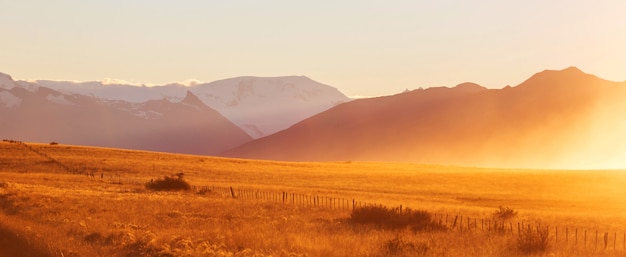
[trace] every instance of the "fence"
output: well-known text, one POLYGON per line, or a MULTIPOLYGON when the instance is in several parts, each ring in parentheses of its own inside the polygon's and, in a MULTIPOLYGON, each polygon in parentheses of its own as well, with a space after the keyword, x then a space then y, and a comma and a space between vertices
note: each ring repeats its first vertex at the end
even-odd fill
POLYGON ((261 200, 285 203, 286 204, 299 205, 323 208, 346 210, 350 210, 358 207, 369 206, 382 206, 382 205, 349 199, 316 195, 285 192, 273 192, 247 189, 235 189, 232 187, 210 186, 192 186, 192 190, 199 192, 204 192, 211 191, 226 196, 238 199, 244 199, 261 200))
MULTIPOLYGON (((467 233, 494 233, 505 235, 521 236, 527 233, 545 233, 553 245, 571 247, 581 247, 585 249, 604 250, 626 250, 626 232, 604 231, 596 229, 581 229, 577 228, 553 226, 513 219, 489 218, 478 218, 460 215, 454 215, 438 213, 431 213, 433 221, 443 226, 450 232, 467 233)), ((349 210, 366 206, 376 206, 390 208, 384 205, 350 199, 285 192, 273 192, 248 189, 236 189, 232 187, 214 186, 192 186, 192 190, 199 192, 213 192, 230 198, 277 202, 285 204, 344 210, 349 210)), ((394 209, 402 212, 404 206, 400 205, 394 209)))
POLYGON ((626 250, 626 232, 604 231, 597 229, 580 229, 578 228, 543 225, 536 223, 521 221, 506 220, 494 218, 480 219, 459 215, 453 217, 446 214, 433 214, 436 221, 450 230, 462 232, 470 232, 475 231, 522 235, 525 233, 538 233, 542 232, 547 234, 554 244, 569 246, 581 246, 585 248, 592 247, 595 249, 601 249, 626 250))

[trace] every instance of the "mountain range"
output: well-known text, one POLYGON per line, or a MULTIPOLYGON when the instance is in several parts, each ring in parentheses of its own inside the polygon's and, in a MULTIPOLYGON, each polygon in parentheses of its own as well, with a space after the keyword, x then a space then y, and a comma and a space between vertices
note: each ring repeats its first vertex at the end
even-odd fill
POLYGON ((394 95, 351 100, 336 89, 302 76, 264 78, 260 77, 242 77, 188 85, 177 83, 159 86, 134 85, 117 81, 92 82, 32 81, 14 81, 10 76, 0 73, 0 137, 28 141, 58 141, 64 143, 222 156, 229 157, 292 161, 352 161, 407 162, 486 167, 539 168, 625 168, 626 152, 626 82, 608 81, 571 67, 561 70, 546 70, 535 74, 517 86, 491 90, 470 82, 451 87, 436 87, 414 90, 394 95))
POLYGON ((498 89, 488 89, 472 83, 464 83, 452 88, 442 87, 415 90, 396 95, 356 100, 338 106, 304 120, 286 130, 245 144, 225 152, 221 156, 292 161, 362 161, 408 162, 487 167, 560 168, 610 168, 624 164, 626 157, 626 103, 626 82, 611 82, 583 72, 573 66, 563 70, 547 70, 536 74, 517 86, 498 89))
POLYGON ((226 79, 207 83, 200 83, 196 82, 185 85, 181 83, 173 83, 162 85, 148 86, 113 80, 82 82, 39 80, 33 81, 17 81, 22 87, 36 87, 41 86, 56 90, 63 93, 91 96, 103 100, 123 101, 131 103, 140 103, 152 100, 166 99, 172 102, 179 102, 186 97, 188 91, 193 93, 207 106, 214 109, 248 133, 252 138, 257 138, 272 134, 288 127, 306 118, 344 102, 351 100, 335 88, 322 84, 304 76, 264 77, 254 77, 249 76, 226 79))
POLYGON ((14 81, 9 75, 0 73, 0 136, 18 140, 43 142, 58 141, 63 143, 182 153, 213 155, 252 140, 253 135, 257 137, 283 129, 303 119, 349 99, 335 89, 303 77, 277 77, 271 78, 243 77, 187 86, 177 84, 149 87, 112 82, 24 81, 14 81), (221 111, 208 107, 207 102, 221 111))

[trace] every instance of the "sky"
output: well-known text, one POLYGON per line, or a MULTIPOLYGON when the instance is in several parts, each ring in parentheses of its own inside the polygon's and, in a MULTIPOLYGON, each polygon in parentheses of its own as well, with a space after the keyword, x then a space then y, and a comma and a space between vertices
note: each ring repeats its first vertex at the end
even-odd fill
POLYGON ((40 0, 0 0, 0 72, 12 75, 14 79, 38 79, 92 81, 110 78, 149 84, 162 84, 192 79, 206 82, 238 76, 275 76, 302 75, 337 88, 348 96, 373 96, 388 95, 419 87, 450 86, 470 81, 492 89, 517 85, 535 73, 547 69, 563 69, 573 65, 586 72, 614 81, 626 81, 626 0, 583 1, 549 0, 503 1, 499 0, 381 1, 359 0, 327 1, 267 0, 263 1, 161 0, 40 0))

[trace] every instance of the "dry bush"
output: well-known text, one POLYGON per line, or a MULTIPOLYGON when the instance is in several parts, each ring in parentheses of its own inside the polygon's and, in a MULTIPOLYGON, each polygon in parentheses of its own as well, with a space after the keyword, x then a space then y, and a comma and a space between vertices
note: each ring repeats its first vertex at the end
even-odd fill
POLYGON ((179 173, 174 177, 166 176, 160 179, 152 180, 146 183, 145 188, 156 191, 172 191, 189 190, 191 189, 191 185, 183 179, 183 173, 179 173))
POLYGON ((542 253, 546 251, 550 246, 550 239, 549 232, 548 228, 543 229, 539 227, 535 230, 529 227, 530 228, 520 230, 520 232, 517 238, 517 249, 523 253, 528 254, 542 253))
POLYGON ((356 208, 352 210, 349 220, 350 223, 355 224, 367 224, 382 228, 399 229, 409 227, 414 231, 429 230, 442 230, 445 228, 431 219, 431 214, 425 211, 408 209, 401 211, 398 209, 391 209, 384 206, 366 206, 364 207, 356 208))
POLYGON ((495 211, 493 215, 495 217, 493 218, 507 220, 512 218, 516 216, 518 212, 509 207, 505 206, 499 206, 498 210, 495 211))

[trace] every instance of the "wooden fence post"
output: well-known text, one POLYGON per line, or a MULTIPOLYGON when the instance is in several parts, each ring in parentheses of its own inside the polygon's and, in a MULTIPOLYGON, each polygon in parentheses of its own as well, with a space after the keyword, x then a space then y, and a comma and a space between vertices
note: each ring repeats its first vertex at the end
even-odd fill
POLYGON ((459 215, 455 216, 454 223, 453 221, 452 229, 454 229, 455 228, 457 223, 458 216, 459 215))
POLYGON ((232 198, 236 198, 234 191, 232 187, 230 187, 230 190, 232 198))

